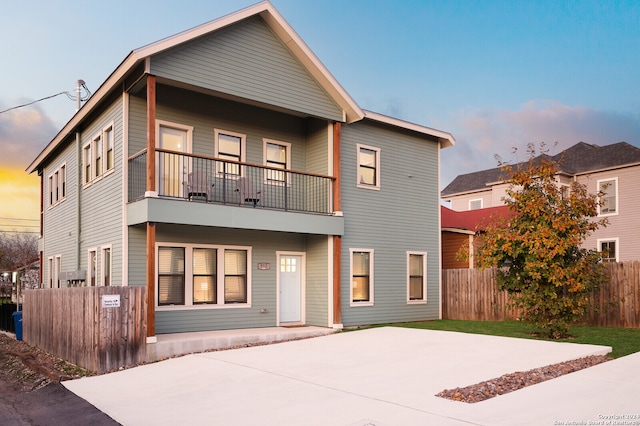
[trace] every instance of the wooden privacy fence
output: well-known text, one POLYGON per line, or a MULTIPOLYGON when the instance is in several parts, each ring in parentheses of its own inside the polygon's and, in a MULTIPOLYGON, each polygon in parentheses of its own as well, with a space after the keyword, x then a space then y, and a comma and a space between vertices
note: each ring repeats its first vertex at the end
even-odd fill
MULTIPOLYGON (((444 319, 477 320, 499 321, 507 319, 518 319, 522 314, 522 310, 512 308, 509 302, 510 298, 506 291, 498 291, 495 278, 495 269, 482 270, 474 269, 444 269, 442 280, 442 315, 444 319)), ((609 281, 604 283, 599 290, 592 293, 589 316, 584 321, 590 325, 631 328, 640 328, 640 261, 607 264, 609 281)))
POLYGON ((115 370, 121 367, 132 366, 146 361, 146 336, 147 332, 146 315, 146 288, 142 286, 121 287, 117 286, 97 287, 27 290, 24 295, 23 314, 23 338, 27 342, 74 364, 98 373, 102 373, 115 370))

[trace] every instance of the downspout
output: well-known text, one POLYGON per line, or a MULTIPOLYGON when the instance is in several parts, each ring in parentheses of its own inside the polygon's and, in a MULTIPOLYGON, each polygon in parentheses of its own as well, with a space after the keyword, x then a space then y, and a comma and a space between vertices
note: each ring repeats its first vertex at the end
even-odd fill
POLYGON ((75 237, 76 253, 76 270, 81 270, 81 253, 80 242, 81 222, 80 218, 81 212, 80 203, 82 184, 83 167, 82 166, 82 157, 81 136, 79 131, 76 131, 77 158, 77 162, 80 173, 76 173, 77 179, 76 213, 76 233, 75 237))

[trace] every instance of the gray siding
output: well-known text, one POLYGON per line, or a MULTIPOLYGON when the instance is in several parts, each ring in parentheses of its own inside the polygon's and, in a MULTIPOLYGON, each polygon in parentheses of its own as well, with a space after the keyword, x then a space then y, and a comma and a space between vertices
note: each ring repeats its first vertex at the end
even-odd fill
POLYGON ((180 243, 252 246, 252 258, 251 267, 252 275, 251 292, 252 300, 251 307, 198 309, 167 310, 156 309, 156 330, 158 334, 195 331, 276 326, 276 276, 277 272, 276 251, 305 251, 305 236, 293 234, 238 230, 166 225, 157 224, 157 243, 180 243), (273 266, 268 270, 257 270, 257 263, 269 263, 273 266), (261 309, 266 309, 267 313, 261 313, 261 309))
MULTIPOLYGON (((44 226, 43 245, 43 283, 47 286, 47 279, 50 273, 47 261, 48 257, 61 256, 61 271, 70 271, 78 269, 76 248, 77 222, 78 172, 79 172, 77 148, 75 137, 71 136, 68 140, 66 147, 44 168, 43 173, 44 184, 43 189, 44 202, 43 221, 44 226), (53 206, 49 203, 49 176, 64 164, 66 168, 66 198, 53 206)), ((61 285, 66 285, 63 281, 61 285)))
POLYGON ((344 326, 389 322, 437 319, 439 315, 439 235, 438 144, 414 136, 396 132, 375 123, 364 121, 343 127, 341 160, 342 174, 342 206, 345 217, 345 233, 342 244, 341 283, 342 317, 344 326), (374 306, 350 307, 350 248, 374 249, 374 306), (407 251, 422 251, 428 253, 427 276, 427 304, 407 304, 407 278, 406 261, 407 251), (361 143, 381 149, 380 171, 381 187, 379 191, 357 188, 356 143, 361 143))
POLYGON ((122 202, 123 180, 123 174, 126 170, 122 160, 123 154, 123 124, 122 99, 118 98, 81 133, 81 146, 83 146, 110 124, 114 124, 114 170, 84 186, 80 189, 81 201, 81 224, 80 269, 87 270, 87 249, 96 247, 98 251, 98 276, 102 276, 101 265, 101 247, 111 245, 112 255, 112 285, 123 285, 122 268, 122 229, 124 217, 124 207, 122 202))
POLYGON ((151 73, 163 77, 205 88, 315 116, 336 120, 342 120, 342 111, 268 27, 260 17, 252 17, 214 33, 189 42, 152 57, 151 64, 151 73))
POLYGON ((127 156, 134 155, 147 147, 147 127, 146 99, 133 96, 129 96, 128 133, 128 151, 127 156))
POLYGON ((328 236, 308 236, 306 247, 306 324, 325 327, 329 326, 328 310, 329 300, 329 256, 332 256, 328 251, 328 236))
POLYGON ((312 173, 328 175, 329 167, 329 159, 328 128, 327 122, 318 120, 309 119, 307 122, 307 153, 306 160, 307 164, 306 171, 312 173))

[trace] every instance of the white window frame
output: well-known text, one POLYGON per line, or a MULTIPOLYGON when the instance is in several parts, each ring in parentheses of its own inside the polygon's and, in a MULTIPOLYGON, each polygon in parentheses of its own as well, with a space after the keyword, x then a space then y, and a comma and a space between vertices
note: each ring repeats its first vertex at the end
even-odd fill
POLYGON ((114 123, 112 122, 103 128, 102 133, 102 137, 103 155, 102 153, 103 173, 105 175, 111 173, 115 170, 115 136, 114 123), (111 151, 112 163, 110 168, 108 162, 108 157, 110 151, 111 151), (108 144, 110 140, 112 145, 110 150, 108 144), (110 138, 107 137, 110 135, 110 138))
POLYGON ((101 247, 100 266, 100 275, 99 286, 109 286, 113 285, 113 254, 112 245, 105 245, 101 247), (106 278, 105 271, 109 270, 109 283, 106 283, 106 278), (110 252, 109 253, 108 259, 109 263, 107 266, 107 259, 106 252, 110 252))
POLYGON ((185 287, 184 292, 185 305, 159 305, 158 300, 159 288, 159 262, 156 260, 155 281, 155 288, 156 296, 154 301, 156 310, 161 311, 184 310, 213 309, 238 309, 251 308, 252 302, 252 246, 217 245, 185 243, 157 242, 155 249, 155 255, 157 260, 160 247, 176 247, 184 249, 184 283, 185 287), (216 303, 196 304, 193 303, 193 248, 208 248, 217 250, 217 269, 216 274, 217 284, 216 303), (226 250, 241 250, 246 251, 247 259, 246 283, 247 287, 247 303, 225 303, 224 295, 225 287, 224 289, 225 268, 224 255, 226 250))
POLYGON ((66 184, 66 163, 63 163, 50 174, 48 178, 49 208, 53 207, 66 199, 66 193, 67 189, 66 184))
POLYGON ((407 289, 407 304, 426 304, 428 300, 427 295, 427 252, 415 251, 406 251, 407 289), (423 270, 422 285, 422 289, 423 299, 416 299, 412 300, 410 297, 410 287, 411 283, 410 266, 410 260, 412 255, 417 255, 423 257, 423 270))
POLYGON ((94 172, 93 169, 92 159, 93 145, 91 141, 83 145, 82 152, 82 160, 83 164, 82 173, 82 179, 83 185, 88 186, 93 180, 92 176, 94 172))
MULTIPOLYGON (((292 155, 291 148, 291 143, 271 139, 263 138, 263 165, 268 166, 267 152, 267 148, 268 144, 276 145, 281 146, 285 148, 286 155, 285 162, 285 167, 286 168, 282 169, 286 177, 286 180, 287 185, 290 185, 289 173, 287 175, 286 170, 291 170, 291 159, 292 155)), ((285 182, 285 180, 269 179, 269 173, 275 172, 270 169, 265 170, 264 177, 264 183, 274 185, 283 185, 285 182)))
POLYGON ((600 188, 602 183, 613 181, 615 182, 615 212, 604 212, 606 213, 601 212, 601 207, 600 203, 601 203, 600 197, 598 197, 598 216, 613 216, 619 214, 619 196, 618 191, 619 193, 618 176, 613 178, 599 179, 597 182, 596 189, 598 193, 601 191, 600 188))
POLYGON ((349 251, 350 255, 349 259, 350 265, 350 273, 349 277, 350 285, 350 307, 370 306, 374 305, 374 249, 350 248, 349 251), (369 253, 369 301, 354 301, 353 280, 353 253, 369 253))
POLYGON ((54 272, 53 283, 55 284, 55 288, 61 288, 61 283, 60 276, 62 264, 61 259, 61 255, 59 254, 55 256, 54 257, 54 266, 53 268, 54 272))
MULTIPOLYGON (((598 252, 602 252, 602 244, 605 243, 614 242, 615 244, 616 249, 615 256, 615 262, 619 262, 620 251, 619 238, 604 238, 600 239, 597 239, 597 248, 596 248, 598 252)), ((606 258, 609 259, 611 258, 606 258)))
POLYGON ((379 148, 366 145, 362 144, 357 144, 356 167, 356 179, 357 187, 359 188, 375 190, 380 190, 381 184, 381 172, 380 167, 381 149, 379 148), (376 153, 375 178, 375 183, 372 185, 361 182, 360 170, 361 164, 360 155, 361 149, 365 149, 373 151, 376 153))
POLYGON ((55 257, 51 256, 47 258, 47 272, 48 270, 47 277, 47 283, 46 288, 53 288, 53 284, 54 270, 53 272, 54 264, 54 258, 55 257))
POLYGON ((470 199, 468 202, 468 210, 473 210, 482 209, 483 207, 483 198, 478 198, 474 199, 470 199), (477 208, 472 208, 472 203, 477 202, 479 201, 480 202, 480 206, 477 208))
MULTIPOLYGON (((215 128, 214 131, 214 157, 218 159, 220 154, 219 147, 219 135, 221 134, 233 137, 236 137, 240 139, 240 157, 239 162, 243 163, 246 162, 246 134, 215 128)), ((239 177, 243 175, 241 166, 237 166, 239 167, 238 174, 227 173, 227 178, 232 178, 239 177)), ((225 174, 222 171, 216 170, 217 175, 222 176, 225 174)), ((226 161, 232 161, 227 159, 220 159, 226 161)))
POLYGON ((99 273, 98 266, 99 261, 98 256, 98 248, 94 247, 87 250, 87 264, 86 287, 97 287, 100 285, 98 273, 99 273), (92 272, 96 282, 92 285, 92 272), (95 260, 92 265, 92 255, 95 260))

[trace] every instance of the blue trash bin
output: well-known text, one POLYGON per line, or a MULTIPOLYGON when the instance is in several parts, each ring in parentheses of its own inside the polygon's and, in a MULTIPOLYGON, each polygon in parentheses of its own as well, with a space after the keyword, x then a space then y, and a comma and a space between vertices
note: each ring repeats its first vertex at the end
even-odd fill
POLYGON ((14 322, 15 330, 16 340, 20 341, 23 340, 22 337, 22 322, 23 320, 22 315, 22 311, 17 311, 12 314, 14 322))

